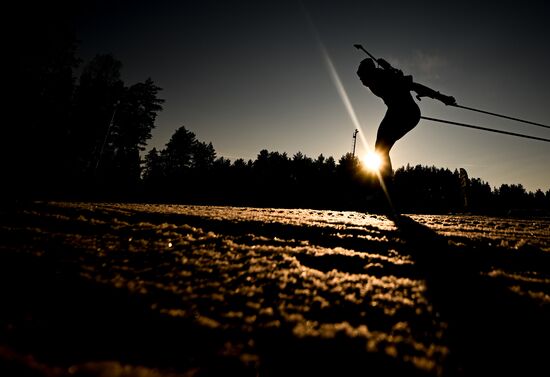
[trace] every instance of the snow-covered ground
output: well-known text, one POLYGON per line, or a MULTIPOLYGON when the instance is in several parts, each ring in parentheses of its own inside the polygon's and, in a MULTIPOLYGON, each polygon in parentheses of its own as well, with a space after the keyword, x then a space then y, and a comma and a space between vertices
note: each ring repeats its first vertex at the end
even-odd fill
POLYGON ((549 353, 550 273, 550 219, 521 219, 458 215, 410 215, 391 220, 383 216, 356 212, 199 206, 95 203, 36 203, 0 213, 0 251, 3 277, 1 291, 11 309, 0 316, 0 371, 30 375, 76 376, 331 375, 471 375, 509 372, 550 375, 545 358, 549 353))

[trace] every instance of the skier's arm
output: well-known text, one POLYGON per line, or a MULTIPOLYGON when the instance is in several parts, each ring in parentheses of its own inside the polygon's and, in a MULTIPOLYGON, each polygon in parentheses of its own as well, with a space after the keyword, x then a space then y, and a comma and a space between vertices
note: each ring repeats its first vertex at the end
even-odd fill
POLYGON ((412 76, 404 76, 402 71, 395 68, 389 63, 385 60, 380 57, 377 62, 386 72, 390 72, 396 75, 401 78, 404 78, 411 87, 411 90, 416 91, 418 100, 422 97, 429 97, 438 100, 442 102, 446 105, 455 105, 456 101, 454 97, 445 95, 439 92, 420 84, 413 82, 412 76))
POLYGON ((446 105, 455 105, 456 101, 454 97, 445 95, 439 92, 418 83, 412 82, 411 86, 411 90, 415 91, 419 100, 423 97, 427 97, 431 98, 436 99, 442 102, 446 105))

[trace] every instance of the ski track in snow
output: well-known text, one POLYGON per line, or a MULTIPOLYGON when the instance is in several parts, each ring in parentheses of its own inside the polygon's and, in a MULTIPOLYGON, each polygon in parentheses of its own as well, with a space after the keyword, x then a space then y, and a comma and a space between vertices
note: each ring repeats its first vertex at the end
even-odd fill
MULTIPOLYGON (((0 247, 0 252, 14 251, 42 259, 55 249, 63 262, 60 269, 74 271, 84 280, 123 291, 140 298, 158 315, 190 322, 198 328, 227 335, 231 351, 247 369, 265 367, 258 334, 284 334, 296 342, 339 342, 349 349, 358 349, 359 354, 378 355, 421 374, 444 375, 451 368, 449 324, 431 293, 432 282, 442 278, 428 270, 433 267, 412 245, 416 244, 395 223, 384 216, 355 212, 296 209, 275 209, 203 206, 58 202, 34 204, 18 215, 22 220, 0 222, 2 234, 10 234, 11 241, 0 247)), ((476 266, 476 276, 505 290, 515 297, 525 298, 546 309, 550 303, 550 268, 538 261, 547 261, 550 250, 550 219, 510 219, 462 215, 409 215, 409 219, 426 228, 436 245, 443 239, 442 253, 454 253, 476 266)), ((96 364, 76 364, 72 369, 96 375, 121 368, 122 362, 96 364)), ((422 242, 423 233, 418 233, 418 242, 422 242)))

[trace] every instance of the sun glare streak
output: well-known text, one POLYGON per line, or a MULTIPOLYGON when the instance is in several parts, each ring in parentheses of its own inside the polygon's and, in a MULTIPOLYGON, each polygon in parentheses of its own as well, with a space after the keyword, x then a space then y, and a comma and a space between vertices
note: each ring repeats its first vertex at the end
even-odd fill
POLYGON ((322 55, 332 81, 347 112, 354 126, 354 128, 359 130, 359 136, 364 148, 368 150, 368 144, 358 118, 341 80, 330 56, 326 48, 319 35, 318 31, 304 5, 302 3, 302 7, 311 31, 315 39, 319 49, 322 55))
MULTIPOLYGON (((344 87, 328 53, 323 44, 320 40, 317 34, 316 34, 319 47, 322 53, 330 74, 332 80, 343 103, 354 125, 359 131, 360 139, 365 150, 370 150, 358 119, 344 87)), ((367 168, 375 173, 386 198, 391 209, 395 211, 391 197, 386 184, 382 176, 381 171, 383 160, 379 154, 374 151, 367 152, 368 157, 367 168)))
POLYGON ((341 100, 344 105, 351 120, 355 128, 359 130, 359 136, 364 148, 368 150, 368 144, 364 135, 362 128, 352 104, 349 98, 330 56, 327 51, 322 42, 318 41, 320 49, 324 59, 330 75, 331 79, 333 83, 336 88, 341 100))
MULTIPOLYGON (((331 79, 344 106, 355 128, 359 130, 359 136, 365 150, 371 150, 369 147, 360 123, 358 119, 348 95, 329 54, 323 43, 310 15, 302 2, 300 2, 303 11, 311 31, 316 41, 330 75, 331 79)), ((388 190, 381 173, 382 158, 378 156, 379 161, 378 168, 373 170, 375 172, 381 187, 386 197, 389 204, 393 211, 394 207, 388 190)), ((369 153, 375 153, 374 151, 369 153)))

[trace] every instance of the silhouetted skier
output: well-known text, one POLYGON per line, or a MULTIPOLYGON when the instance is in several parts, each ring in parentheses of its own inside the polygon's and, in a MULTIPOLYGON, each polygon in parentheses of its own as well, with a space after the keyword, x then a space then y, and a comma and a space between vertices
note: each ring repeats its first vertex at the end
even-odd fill
POLYGON ((412 76, 404 76, 401 70, 396 69, 383 59, 376 59, 380 67, 376 67, 374 60, 366 57, 360 64, 357 73, 363 84, 369 88, 371 92, 382 99, 387 107, 387 111, 378 129, 375 150, 382 159, 381 174, 386 184, 390 181, 393 174, 391 162, 389 155, 390 150, 396 142, 417 125, 420 119, 420 109, 409 92, 413 91, 417 93, 417 98, 426 97, 437 99, 447 105, 456 104, 454 97, 444 95, 423 85, 413 82, 412 76))

